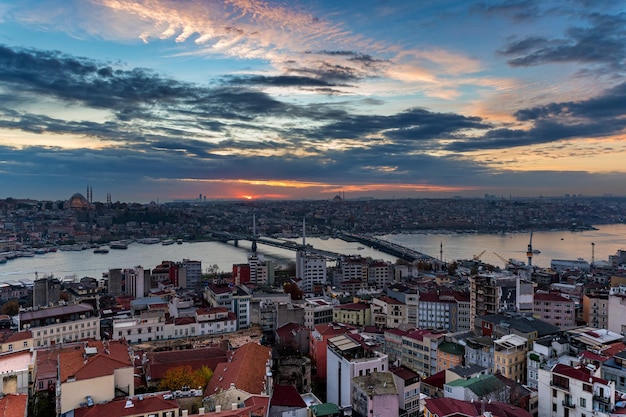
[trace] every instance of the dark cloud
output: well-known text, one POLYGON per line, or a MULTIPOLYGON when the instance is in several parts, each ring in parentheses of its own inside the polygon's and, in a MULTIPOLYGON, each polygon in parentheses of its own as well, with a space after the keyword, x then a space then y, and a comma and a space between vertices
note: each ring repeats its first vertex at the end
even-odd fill
POLYGON ((326 87, 335 86, 336 84, 327 83, 327 81, 316 78, 301 76, 291 76, 287 75, 273 76, 251 75, 249 76, 233 76, 225 78, 226 84, 241 85, 268 86, 279 87, 326 87))
POLYGON ((500 128, 488 131, 482 136, 469 140, 456 141, 448 145, 447 149, 455 151, 461 151, 485 149, 500 149, 509 147, 548 143, 565 139, 609 136, 620 133, 626 126, 626 83, 622 83, 591 99, 575 102, 552 103, 545 105, 520 110, 514 113, 517 120, 525 122, 531 121, 534 125, 528 130, 500 128))
POLYGON ((313 134, 331 138, 360 138, 373 134, 383 134, 390 138, 400 140, 415 140, 432 139, 438 137, 444 137, 452 133, 465 129, 485 129, 490 126, 478 117, 470 117, 448 113, 435 113, 419 108, 415 108, 391 116, 369 115, 348 115, 340 121, 326 125, 313 134))
POLYGON ((511 57, 508 61, 509 65, 516 67, 523 67, 534 66, 548 63, 571 62, 603 64, 621 72, 626 58, 626 14, 608 15, 595 13, 588 16, 589 25, 585 27, 573 27, 567 30, 564 37, 560 39, 549 39, 544 37, 530 36, 526 38, 512 40, 498 52, 505 56, 511 57))

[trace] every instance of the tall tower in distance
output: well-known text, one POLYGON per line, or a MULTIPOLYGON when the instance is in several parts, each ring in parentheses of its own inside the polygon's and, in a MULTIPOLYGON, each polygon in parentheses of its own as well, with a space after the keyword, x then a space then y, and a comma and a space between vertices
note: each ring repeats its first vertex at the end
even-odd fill
POLYGON ((528 267, 532 266, 533 250, 532 245, 532 241, 533 233, 531 229, 530 234, 530 238, 529 243, 527 249, 528 267))

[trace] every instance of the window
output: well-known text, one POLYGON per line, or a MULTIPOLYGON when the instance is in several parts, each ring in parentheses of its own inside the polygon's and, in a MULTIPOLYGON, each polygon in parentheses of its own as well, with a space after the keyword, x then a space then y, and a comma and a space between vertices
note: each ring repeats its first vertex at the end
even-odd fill
POLYGON ((552 411, 555 412, 557 411, 557 405, 558 404, 554 403, 552 405, 552 411))
POLYGON ((8 346, 8 351, 13 351, 13 346, 14 345, 10 344, 8 346))
POLYGON ((581 397, 580 400, 580 406, 584 408, 586 407, 586 399, 581 397))

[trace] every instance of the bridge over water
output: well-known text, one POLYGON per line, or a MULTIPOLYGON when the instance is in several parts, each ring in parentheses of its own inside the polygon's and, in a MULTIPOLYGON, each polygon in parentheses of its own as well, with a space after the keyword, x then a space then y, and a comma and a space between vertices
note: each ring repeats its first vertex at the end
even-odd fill
MULTIPOLYGON (((377 250, 404 260, 410 262, 420 261, 427 262, 439 265, 440 261, 436 258, 403 246, 381 239, 370 236, 345 232, 339 232, 336 237, 346 241, 358 242, 377 250)), ((216 240, 227 242, 232 240, 237 247, 240 240, 255 241, 256 239, 257 244, 262 244, 288 250, 305 250, 310 253, 318 254, 332 260, 338 259, 346 254, 317 249, 310 245, 304 246, 295 242, 250 235, 242 235, 226 232, 212 232, 212 237, 216 240)))

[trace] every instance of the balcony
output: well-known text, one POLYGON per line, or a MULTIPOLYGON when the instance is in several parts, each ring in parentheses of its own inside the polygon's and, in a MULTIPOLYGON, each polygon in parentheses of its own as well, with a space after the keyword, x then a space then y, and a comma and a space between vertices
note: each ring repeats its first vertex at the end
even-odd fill
POLYGON ((573 409, 576 407, 572 400, 571 399, 567 399, 562 401, 562 405, 567 408, 573 409))
POLYGON ((609 404, 611 403, 611 399, 610 397, 606 397, 599 395, 593 395, 593 401, 598 402, 605 404, 609 404))
POLYGON ((567 386, 564 384, 559 383, 557 382, 551 381, 550 384, 551 387, 567 392, 569 392, 569 386, 567 386))

